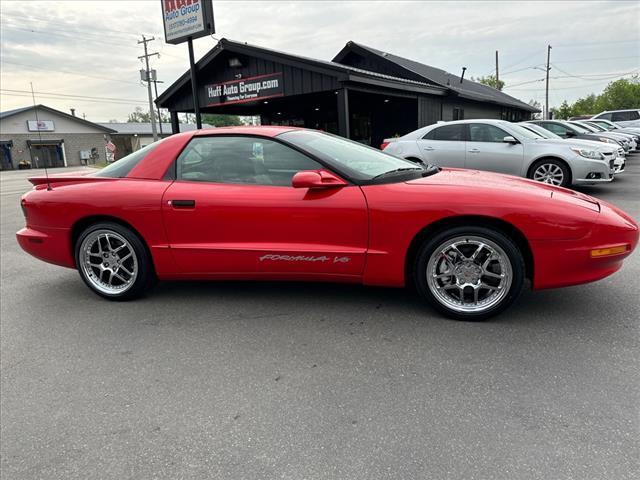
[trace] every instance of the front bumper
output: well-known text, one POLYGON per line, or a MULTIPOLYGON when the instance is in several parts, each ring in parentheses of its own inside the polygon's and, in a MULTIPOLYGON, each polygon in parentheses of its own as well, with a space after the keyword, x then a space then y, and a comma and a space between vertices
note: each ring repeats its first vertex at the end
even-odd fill
POLYGON ((534 259, 534 289, 542 289, 568 286, 597 281, 614 273, 622 267, 624 259, 632 253, 638 244, 639 234, 638 226, 632 218, 616 207, 605 202, 599 201, 601 210, 597 222, 588 235, 581 239, 568 241, 531 240, 530 244, 534 259), (627 245, 625 252, 620 254, 593 258, 591 252, 595 249, 602 249, 622 244, 627 245))

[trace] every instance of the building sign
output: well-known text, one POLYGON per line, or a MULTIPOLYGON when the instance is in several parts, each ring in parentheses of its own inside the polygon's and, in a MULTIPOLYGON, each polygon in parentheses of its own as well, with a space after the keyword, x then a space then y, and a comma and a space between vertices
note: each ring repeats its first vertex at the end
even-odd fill
POLYGON ((37 132, 37 131, 52 132, 55 130, 54 126, 54 122, 49 120, 40 120, 38 121, 32 120, 27 121, 28 131, 32 131, 37 132))
POLYGON ((282 72, 257 76, 215 84, 205 86, 207 103, 207 106, 213 106, 225 104, 244 103, 269 98, 281 96, 284 94, 282 72))
POLYGON ((215 33, 212 0, 161 0, 165 38, 166 43, 176 44, 181 43, 191 38, 197 38, 215 33))

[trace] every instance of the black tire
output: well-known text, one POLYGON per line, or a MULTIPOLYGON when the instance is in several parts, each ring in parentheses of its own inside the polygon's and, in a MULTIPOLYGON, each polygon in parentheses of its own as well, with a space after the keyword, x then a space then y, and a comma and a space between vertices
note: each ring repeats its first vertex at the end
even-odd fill
MULTIPOLYGON (((77 269, 83 281, 93 292, 102 297, 110 300, 119 301, 131 300, 145 295, 156 283, 156 276, 151 257, 145 245, 138 235, 128 228, 115 222, 99 222, 89 226, 79 235, 75 243, 74 252, 77 269), (125 254, 130 250, 132 254, 131 260, 126 260, 132 262, 127 268, 133 265, 137 268, 134 280, 120 291, 116 292, 101 291, 97 284, 94 274, 92 280, 83 265, 81 247, 86 240, 105 233, 114 237, 117 243, 119 238, 124 239, 128 244, 125 254)), ((101 247, 105 244, 103 240, 101 247)), ((123 267, 126 262, 122 262, 123 267)))
POLYGON ((559 186, 567 188, 571 187, 572 181, 572 176, 570 168, 562 161, 551 158, 546 159, 541 159, 535 162, 530 168, 527 176, 531 179, 536 180, 535 175, 536 170, 545 165, 552 165, 560 168, 562 172, 563 176, 562 181, 559 186))
MULTIPOLYGON (((521 251, 511 238, 499 230, 476 226, 461 226, 440 231, 426 240, 421 246, 415 259, 413 274, 416 288, 423 298, 435 309, 449 318, 468 321, 482 321, 499 314, 509 307, 518 297, 522 291, 525 277, 525 262, 521 251), (506 294, 501 292, 502 297, 492 305, 488 304, 485 310, 470 312, 457 310, 448 306, 433 293, 426 276, 431 274, 428 270, 429 261, 436 250, 447 242, 460 237, 470 237, 485 240, 499 247, 506 256, 511 268, 510 276, 511 281, 506 294)), ((477 281, 483 283, 482 276, 477 281)), ((441 258, 436 255, 434 258, 441 258)))

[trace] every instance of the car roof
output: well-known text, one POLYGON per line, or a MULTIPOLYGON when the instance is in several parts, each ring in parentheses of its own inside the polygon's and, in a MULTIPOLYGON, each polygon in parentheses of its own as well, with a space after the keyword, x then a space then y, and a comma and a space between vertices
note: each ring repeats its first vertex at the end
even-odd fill
POLYGON ((632 109, 628 109, 610 110, 604 111, 597 114, 595 115, 598 115, 606 113, 626 112, 633 111, 640 111, 640 109, 634 108, 630 108, 632 109))
POLYGON ((195 136, 206 136, 230 134, 253 135, 258 135, 268 137, 274 137, 285 132, 297 130, 304 130, 298 127, 282 126, 240 126, 220 127, 213 129, 203 129, 185 133, 195 136))

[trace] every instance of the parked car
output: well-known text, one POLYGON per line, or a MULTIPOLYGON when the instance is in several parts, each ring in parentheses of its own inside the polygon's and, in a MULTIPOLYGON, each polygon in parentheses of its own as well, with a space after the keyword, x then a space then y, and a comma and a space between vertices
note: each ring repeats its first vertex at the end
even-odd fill
POLYGON ((563 138, 574 138, 586 140, 594 140, 615 145, 622 146, 626 154, 628 153, 630 146, 628 142, 626 143, 618 140, 607 132, 600 134, 595 134, 584 128, 575 125, 565 121, 555 120, 531 120, 527 122, 539 125, 563 138))
MULTIPOLYGON (((399 287, 413 283, 422 296, 439 311, 458 320, 481 320, 501 312, 517 299, 527 277, 535 290, 597 281, 614 273, 637 246, 639 233, 635 220, 618 208, 584 194, 515 177, 475 171, 420 166, 369 147, 322 132, 288 127, 232 127, 178 133, 129 155, 93 174, 31 177, 34 188, 20 199, 27 226, 16 233, 20 246, 31 255, 54 264, 77 269, 84 283, 99 296, 113 300, 126 300, 145 294, 156 279, 330 281, 399 287)), ((524 148, 512 135, 525 139, 516 125, 502 141, 505 147, 524 148)), ((488 125, 486 135, 502 134, 502 126, 488 125)), ((466 130, 470 124, 444 125, 466 130)))
POLYGON ((622 126, 640 126, 640 109, 627 109, 623 110, 615 110, 602 112, 590 118, 597 119, 608 120, 616 123, 622 126))
POLYGON ((609 144, 597 141, 589 140, 569 139, 565 139, 537 125, 521 121, 518 125, 529 130, 545 139, 554 140, 561 140, 565 142, 570 142, 572 146, 597 148, 605 157, 607 161, 614 159, 614 172, 617 176, 625 171, 626 163, 625 154, 622 147, 609 144))
POLYGON ((574 146, 562 140, 544 140, 538 135, 516 124, 499 120, 463 120, 432 125, 424 127, 392 141, 385 147, 384 151, 408 160, 445 167, 454 167, 484 170, 520 176, 555 185, 565 186, 609 182, 613 179, 614 169, 613 158, 608 159, 594 146, 574 146))
POLYGON ((629 152, 633 152, 637 150, 637 141, 636 143, 637 136, 632 134, 625 133, 614 130, 609 131, 599 126, 591 125, 584 121, 569 121, 568 123, 575 125, 595 134, 607 133, 611 135, 615 139, 622 143, 625 142, 629 142, 629 152))
POLYGON ((586 123, 597 126, 605 130, 615 132, 629 133, 636 136, 640 136, 640 126, 632 127, 627 126, 623 127, 619 125, 609 121, 605 120, 593 120, 585 120, 586 123))

